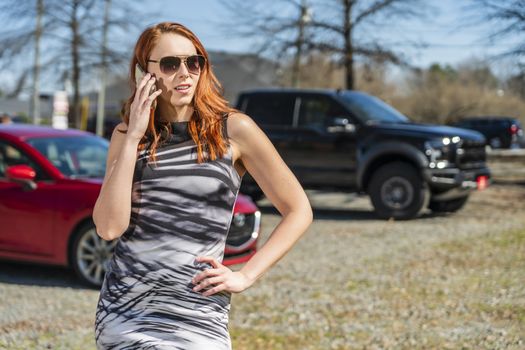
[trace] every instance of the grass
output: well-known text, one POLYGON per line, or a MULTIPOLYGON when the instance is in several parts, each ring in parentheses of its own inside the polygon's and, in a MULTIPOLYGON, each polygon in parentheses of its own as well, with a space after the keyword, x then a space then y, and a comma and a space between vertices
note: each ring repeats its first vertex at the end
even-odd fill
POLYGON ((237 329, 233 329, 230 333, 233 344, 233 350, 242 349, 265 350, 269 349, 276 350, 302 349, 312 344, 319 343, 320 339, 320 335, 313 332, 287 335, 255 330, 237 329))
MULTIPOLYGON (((352 270, 344 269, 343 282, 333 277, 330 265, 322 268, 328 279, 318 275, 321 282, 308 284, 301 274, 288 274, 286 266, 282 266, 281 273, 269 274, 264 282, 272 286, 269 293, 290 293, 294 296, 286 303, 278 296, 263 294, 259 289, 235 295, 229 326, 234 350, 254 349, 337 349, 492 349, 496 348, 521 349, 525 348, 525 294, 523 290, 525 278, 525 229, 459 238, 446 240, 430 245, 421 246, 414 242, 409 250, 385 252, 383 256, 362 262, 352 270), (304 293, 295 294, 297 287, 304 293)), ((81 350, 94 349, 92 323, 92 304, 88 302, 76 307, 81 311, 64 314, 64 320, 39 327, 40 320, 23 321, 8 325, 12 335, 0 339, 0 349, 64 349, 81 350), (6 342, 12 337, 20 340, 15 344, 6 342)), ((64 309, 72 310, 74 303, 64 309)))
MULTIPOLYGON (((283 309, 280 317, 267 320, 281 327, 279 332, 270 332, 264 323, 254 323, 251 328, 234 327, 231 332, 234 349, 311 349, 326 348, 331 342, 336 341, 330 348, 341 349, 361 349, 372 343, 382 348, 420 348, 465 349, 494 348, 504 344, 505 348, 518 349, 525 346, 525 296, 523 289, 525 278, 525 229, 465 239, 456 239, 421 248, 398 259, 386 256, 366 262, 367 276, 348 280, 338 294, 333 294, 333 304, 349 303, 349 296, 366 295, 380 305, 365 312, 359 312, 364 306, 350 306, 343 310, 327 312, 321 308, 314 310, 314 314, 330 326, 330 330, 306 329, 299 331, 296 323, 287 319, 288 313, 283 309), (369 330, 372 326, 384 336, 377 340, 377 334, 369 330), (351 326, 349 331, 344 331, 343 323, 351 326)), ((312 302, 323 297, 323 290, 315 289, 308 294, 312 302)), ((256 304, 248 303, 251 313, 256 311, 259 300, 253 300, 256 304)))

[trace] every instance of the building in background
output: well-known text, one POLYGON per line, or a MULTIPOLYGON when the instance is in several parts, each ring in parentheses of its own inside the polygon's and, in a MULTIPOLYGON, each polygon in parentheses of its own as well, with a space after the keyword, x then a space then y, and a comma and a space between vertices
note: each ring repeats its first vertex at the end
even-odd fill
MULTIPOLYGON (((0 98, 0 114, 7 114, 12 117, 15 122, 21 121, 25 122, 32 123, 31 114, 31 108, 30 101, 26 100, 21 100, 14 98, 0 98)), ((51 124, 51 118, 53 111, 53 96, 48 94, 40 94, 40 104, 42 120, 42 124, 51 124)))
MULTIPOLYGON (((277 86, 279 81, 278 66, 273 62, 253 54, 238 54, 213 51, 209 53, 213 69, 224 89, 224 95, 231 105, 235 105, 236 99, 239 92, 246 89, 277 86)), ((127 76, 119 76, 109 82, 106 88, 105 107, 105 129, 111 128, 110 132, 117 121, 120 121, 120 113, 123 105, 130 95, 130 90, 127 76)), ((6 113, 12 116, 23 116, 29 123, 33 122, 30 115, 30 101, 14 99, 0 99, 0 113, 6 113)), ((98 94, 96 90, 84 94, 88 99, 88 113, 87 128, 95 130, 98 94)), ((51 124, 51 119, 53 112, 53 94, 41 95, 41 118, 43 124, 51 124)), ((108 129, 103 133, 108 134, 108 129)))

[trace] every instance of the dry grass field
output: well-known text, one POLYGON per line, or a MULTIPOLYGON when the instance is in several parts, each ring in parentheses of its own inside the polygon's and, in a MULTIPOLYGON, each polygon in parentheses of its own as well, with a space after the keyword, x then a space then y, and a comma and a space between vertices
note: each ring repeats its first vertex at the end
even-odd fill
MULTIPOLYGON (((307 192, 315 209, 315 221, 294 249, 249 290, 233 296, 230 318, 230 330, 235 350, 252 349, 524 349, 525 343, 525 187, 513 185, 495 185, 484 191, 474 194, 465 208, 454 215, 435 215, 428 213, 416 220, 402 222, 377 220, 373 215, 367 198, 331 193, 307 192)), ((0 348, 13 350, 24 349, 95 349, 93 323, 98 292, 79 285, 70 271, 66 269, 0 262, 0 348)), ((262 201, 259 206, 263 212, 262 244, 281 218, 268 202, 262 201)))

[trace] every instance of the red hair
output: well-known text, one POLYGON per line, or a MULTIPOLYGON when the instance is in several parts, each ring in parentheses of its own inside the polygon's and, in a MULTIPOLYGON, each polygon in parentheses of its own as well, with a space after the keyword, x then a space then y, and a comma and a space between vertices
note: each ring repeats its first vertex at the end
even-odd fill
MULTIPOLYGON (((227 146, 222 134, 222 125, 221 121, 224 115, 237 110, 228 106, 228 102, 223 97, 223 89, 211 68, 208 54, 200 41, 193 32, 181 24, 172 22, 161 22, 145 30, 140 36, 135 46, 133 56, 130 63, 129 80, 132 93, 123 107, 122 116, 123 121, 129 126, 130 106, 136 94, 135 75, 135 67, 137 63, 142 67, 147 67, 147 62, 153 49, 158 42, 162 34, 171 33, 183 36, 191 41, 196 49, 197 53, 205 57, 205 65, 202 69, 192 102, 194 110, 188 125, 188 130, 192 138, 197 145, 197 159, 198 163, 223 157, 227 150, 227 146)), ((156 162, 156 147, 166 141, 171 132, 171 126, 169 122, 161 119, 156 111, 150 115, 149 124, 144 136, 139 143, 138 149, 142 150, 149 146, 151 154, 149 159, 156 162)))

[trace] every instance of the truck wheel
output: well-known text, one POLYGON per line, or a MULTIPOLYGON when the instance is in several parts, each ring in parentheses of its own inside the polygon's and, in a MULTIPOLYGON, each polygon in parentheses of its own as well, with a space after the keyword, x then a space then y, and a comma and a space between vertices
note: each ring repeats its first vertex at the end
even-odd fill
POLYGON ((416 217, 428 204, 430 193, 427 185, 415 167, 405 162, 392 162, 379 167, 372 175, 371 179, 368 186, 368 192, 377 215, 382 218, 387 219, 391 218, 403 220, 410 219, 416 217))
POLYGON ((469 197, 468 194, 467 196, 445 201, 430 201, 429 205, 428 207, 434 212, 455 212, 461 209, 466 203, 469 197))
POLYGON ((108 241, 103 240, 96 232, 95 226, 92 222, 82 226, 77 230, 72 238, 72 242, 69 253, 70 263, 81 282, 89 286, 100 288, 104 279, 107 265, 113 253, 114 247, 118 240, 108 241))

